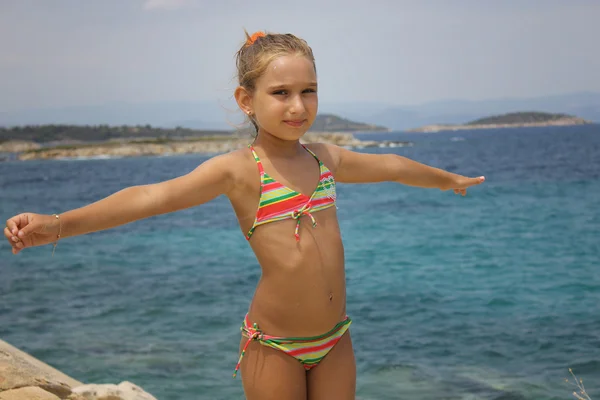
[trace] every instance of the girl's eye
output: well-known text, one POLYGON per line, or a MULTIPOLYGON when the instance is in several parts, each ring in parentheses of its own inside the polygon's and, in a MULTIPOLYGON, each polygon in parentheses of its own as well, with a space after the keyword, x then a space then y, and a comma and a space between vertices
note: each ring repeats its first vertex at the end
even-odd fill
MULTIPOLYGON (((273 92, 273 95, 286 95, 289 93, 285 90, 281 90, 273 92)), ((304 93, 316 93, 316 90, 314 89, 307 89, 302 92, 304 93)))

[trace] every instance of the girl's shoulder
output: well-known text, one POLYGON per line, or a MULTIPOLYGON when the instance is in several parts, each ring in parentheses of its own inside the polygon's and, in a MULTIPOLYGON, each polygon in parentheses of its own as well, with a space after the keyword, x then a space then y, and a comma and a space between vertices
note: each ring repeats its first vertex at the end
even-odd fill
POLYGON ((227 157, 230 162, 243 164, 249 161, 254 160, 251 150, 246 146, 243 147, 221 155, 227 157))
POLYGON ((339 165, 339 151, 340 147, 333 144, 327 143, 316 142, 314 143, 310 143, 304 144, 305 147, 314 153, 317 157, 334 175, 339 165))
POLYGON ((230 172, 236 185, 244 186, 249 180, 254 181, 258 172, 258 169, 256 161, 251 151, 248 147, 244 146, 242 148, 228 152, 217 157, 223 157, 223 160, 230 172))
POLYGON ((217 155, 213 157, 209 158, 207 162, 218 163, 222 168, 226 168, 229 172, 234 172, 239 169, 245 167, 247 163, 253 160, 252 155, 248 148, 244 147, 244 148, 235 150, 217 155))

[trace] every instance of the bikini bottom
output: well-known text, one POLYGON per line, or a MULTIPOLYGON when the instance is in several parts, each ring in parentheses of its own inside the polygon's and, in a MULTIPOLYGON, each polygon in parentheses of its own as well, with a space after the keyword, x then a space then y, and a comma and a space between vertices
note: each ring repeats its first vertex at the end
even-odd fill
POLYGON ((242 336, 248 339, 241 353, 233 375, 234 379, 239 369, 242 359, 250 342, 257 341, 262 345, 279 350, 293 357, 301 363, 307 371, 319 364, 328 353, 341 338, 348 329, 352 321, 348 316, 336 325, 329 331, 321 335, 310 337, 277 337, 264 334, 258 327, 257 323, 251 324, 247 314, 241 327, 242 336))

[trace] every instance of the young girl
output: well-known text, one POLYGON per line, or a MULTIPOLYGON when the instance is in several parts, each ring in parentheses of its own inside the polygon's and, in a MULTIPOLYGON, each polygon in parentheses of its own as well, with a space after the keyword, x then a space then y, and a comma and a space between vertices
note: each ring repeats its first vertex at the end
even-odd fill
POLYGON ((262 274, 247 314, 243 320, 239 362, 235 369, 240 369, 245 393, 248 399, 311 399, 355 399, 356 368, 349 328, 351 321, 346 312, 344 253, 336 212, 336 182, 357 183, 392 181, 407 185, 448 190, 464 196, 468 187, 482 183, 483 177, 469 178, 424 165, 397 155, 376 155, 353 152, 330 144, 303 145, 298 141, 307 131, 317 116, 318 92, 316 68, 312 51, 305 41, 290 34, 267 34, 258 32, 248 38, 236 55, 239 84, 234 93, 237 103, 256 129, 257 135, 252 145, 208 160, 186 175, 161 183, 129 187, 95 203, 59 214, 47 215, 24 213, 8 219, 4 233, 16 255, 25 248, 57 242, 64 238, 111 228, 152 216, 176 211, 205 203, 221 195, 226 195, 233 207, 241 229, 255 254, 262 269, 262 274))

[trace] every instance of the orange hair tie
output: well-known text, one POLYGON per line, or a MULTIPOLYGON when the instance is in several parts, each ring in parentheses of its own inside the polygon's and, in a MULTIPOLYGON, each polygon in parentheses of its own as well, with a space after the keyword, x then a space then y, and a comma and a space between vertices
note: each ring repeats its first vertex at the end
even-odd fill
POLYGON ((252 45, 257 39, 261 37, 265 37, 267 35, 263 32, 260 31, 256 32, 251 36, 251 37, 247 39, 246 43, 246 47, 252 45))

